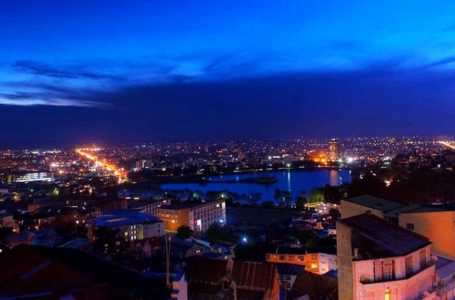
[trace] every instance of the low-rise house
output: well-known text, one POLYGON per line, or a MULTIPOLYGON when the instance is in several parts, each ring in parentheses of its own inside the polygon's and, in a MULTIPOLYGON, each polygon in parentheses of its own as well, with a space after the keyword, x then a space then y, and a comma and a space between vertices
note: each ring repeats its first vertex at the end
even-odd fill
POLYGON ((328 248, 310 248, 300 245, 293 245, 295 246, 277 247, 275 253, 266 253, 266 260, 269 262, 281 264, 292 264, 304 266, 307 271, 318 274, 323 274, 333 270, 337 270, 337 260, 336 249, 328 248))
POLYGON ((231 260, 217 260, 204 258, 197 256, 188 258, 186 274, 188 285, 188 292, 189 299, 248 299, 279 300, 280 289, 279 276, 276 267, 272 264, 268 263, 250 262, 231 260))
POLYGON ((334 300, 338 299, 338 280, 337 271, 332 271, 321 275, 315 274, 304 270, 299 272, 290 291, 289 290, 290 299, 297 300, 308 300, 317 299, 334 300))

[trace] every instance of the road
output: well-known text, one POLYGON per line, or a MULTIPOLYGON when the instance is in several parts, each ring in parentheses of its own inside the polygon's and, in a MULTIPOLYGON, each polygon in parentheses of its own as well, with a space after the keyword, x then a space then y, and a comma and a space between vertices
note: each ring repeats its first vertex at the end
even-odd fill
POLYGON ((119 182, 123 182, 127 181, 127 172, 117 166, 116 165, 109 162, 105 159, 100 158, 92 153, 98 150, 99 149, 93 148, 78 148, 74 150, 76 151, 76 153, 85 158, 93 162, 97 165, 105 169, 110 172, 116 177, 118 178, 119 182))
POLYGON ((445 146, 450 149, 455 150, 455 145, 452 144, 448 142, 444 141, 438 141, 437 143, 442 145, 445 146))

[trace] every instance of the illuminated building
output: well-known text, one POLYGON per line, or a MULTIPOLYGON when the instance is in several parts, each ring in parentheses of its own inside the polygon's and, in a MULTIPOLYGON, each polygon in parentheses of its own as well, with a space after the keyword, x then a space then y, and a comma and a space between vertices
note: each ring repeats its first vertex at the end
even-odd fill
POLYGON ((341 200, 341 218, 345 218, 361 214, 368 212, 386 220, 391 223, 413 231, 428 238, 432 241, 432 252, 455 260, 455 227, 452 225, 455 224, 455 206, 451 205, 408 205, 367 195, 341 200))
POLYGON ((427 238, 388 222, 374 215, 367 213, 340 220, 337 224, 338 281, 339 300, 376 299, 399 299, 403 300, 424 299, 438 299, 433 288, 433 280, 436 276, 434 260, 430 253, 431 243, 427 238))
POLYGON ((145 200, 137 200, 132 202, 128 204, 128 209, 135 210, 145 213, 151 214, 153 215, 157 215, 157 211, 159 207, 166 204, 168 200, 147 200, 143 199, 145 200))
POLYGON ((319 274, 324 274, 328 272, 333 270, 337 270, 337 257, 335 251, 330 251, 333 253, 327 253, 328 251, 319 250, 317 249, 313 250, 309 250, 304 247, 279 247, 275 253, 266 253, 266 261, 271 263, 288 264, 305 266, 305 270, 312 273, 319 274))
POLYGON ((48 182, 54 181, 54 174, 51 172, 30 172, 22 175, 19 175, 15 177, 14 182, 20 183, 35 182, 41 181, 48 182))
POLYGON ((393 224, 398 225, 398 216, 397 212, 402 210, 408 207, 404 204, 380 198, 369 195, 362 195, 360 196, 341 200, 341 218, 346 218, 362 214, 368 212, 374 215, 385 219, 393 224))
POLYGON ((162 221, 152 215, 130 210, 114 210, 104 213, 102 217, 91 220, 88 221, 88 233, 89 239, 94 240, 96 237, 96 228, 104 227, 118 231, 121 236, 130 241, 146 239, 156 237, 160 237, 164 235, 164 226, 162 221))
POLYGON ((334 162, 339 160, 341 156, 341 147, 339 141, 336 139, 332 139, 329 143, 329 151, 328 156, 330 161, 334 162))
POLYGON ((403 227, 425 236, 433 242, 432 251, 438 255, 448 257, 455 261, 455 207, 437 206, 423 206, 414 210, 402 213, 399 214, 399 225, 403 227))
POLYGON ((152 167, 153 166, 153 162, 149 160, 141 159, 137 161, 136 161, 135 165, 135 169, 138 170, 147 169, 152 167))
POLYGON ((205 232, 212 224, 217 223, 221 225, 226 224, 226 205, 223 199, 213 201, 193 203, 187 203, 180 205, 163 205, 157 209, 157 216, 164 221, 165 231, 176 232, 179 227, 184 225, 188 226, 197 234, 205 232))

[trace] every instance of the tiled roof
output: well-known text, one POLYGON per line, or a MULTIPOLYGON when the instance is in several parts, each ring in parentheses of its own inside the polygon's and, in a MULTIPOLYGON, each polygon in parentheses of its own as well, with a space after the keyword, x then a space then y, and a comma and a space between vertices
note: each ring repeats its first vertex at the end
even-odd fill
POLYGON ((235 261, 233 267, 232 272, 232 276, 237 285, 237 287, 241 289, 261 291, 265 291, 273 288, 276 277, 277 271, 275 266, 271 263, 249 262, 235 261))
POLYGON ((208 259, 196 256, 188 258, 186 273, 186 277, 188 282, 201 283, 211 285, 218 285, 221 279, 226 275, 227 265, 227 260, 208 259))
POLYGON ((326 275, 319 275, 311 273, 307 271, 303 270, 298 275, 292 287, 291 292, 292 297, 296 298, 300 297, 304 295, 309 295, 309 299, 338 299, 337 279, 326 275))
POLYGON ((240 293, 244 293, 252 296, 253 294, 257 296, 243 299, 263 299, 264 293, 272 291, 276 289, 278 285, 278 274, 275 265, 269 263, 233 261, 211 259, 200 257, 190 257, 187 264, 186 277, 190 286, 189 291, 194 295, 200 295, 204 294, 204 298, 211 287, 216 287, 214 290, 215 293, 221 289, 221 279, 226 276, 231 277, 235 283, 238 290, 240 299, 240 293))

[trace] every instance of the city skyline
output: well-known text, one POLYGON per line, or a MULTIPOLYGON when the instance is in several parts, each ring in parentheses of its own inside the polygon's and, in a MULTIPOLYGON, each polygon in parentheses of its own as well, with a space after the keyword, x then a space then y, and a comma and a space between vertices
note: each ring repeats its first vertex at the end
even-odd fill
POLYGON ((128 1, 61 4, 49 1, 3 1, 0 5, 1 30, 0 89, 0 133, 6 147, 69 145, 97 142, 108 143, 187 140, 191 141, 257 138, 262 139, 402 135, 452 135, 455 124, 452 80, 454 76, 455 21, 451 14, 455 4, 445 1, 430 4, 419 0, 411 5, 389 1, 378 4, 362 1, 334 1, 329 4, 294 1, 284 4, 254 1, 246 3, 238 1, 223 4, 203 1, 173 2, 128 1))

